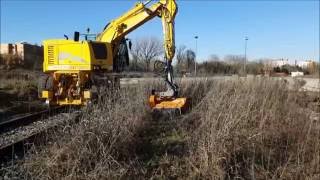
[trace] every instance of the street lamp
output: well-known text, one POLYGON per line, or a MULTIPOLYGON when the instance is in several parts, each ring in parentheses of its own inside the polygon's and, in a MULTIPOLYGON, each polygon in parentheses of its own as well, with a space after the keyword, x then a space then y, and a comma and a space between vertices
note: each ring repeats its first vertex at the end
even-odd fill
POLYGON ((197 73, 197 63, 196 59, 198 54, 197 51, 197 40, 199 37, 198 36, 194 36, 196 43, 196 51, 195 64, 194 71, 195 69, 195 75, 194 73, 195 77, 197 73))
POLYGON ((245 51, 244 64, 243 71, 244 69, 244 75, 246 76, 247 75, 246 71, 246 67, 247 55, 247 41, 249 40, 247 36, 245 38, 245 51))

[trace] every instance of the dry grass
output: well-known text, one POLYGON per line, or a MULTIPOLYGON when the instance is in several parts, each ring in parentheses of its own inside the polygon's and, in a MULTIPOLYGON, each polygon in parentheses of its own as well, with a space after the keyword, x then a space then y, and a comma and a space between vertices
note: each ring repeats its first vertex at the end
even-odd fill
POLYGON ((14 94, 18 96, 19 97, 33 96, 33 98, 37 98, 37 75, 34 73, 27 71, 21 71, 23 72, 17 71, 1 71, 0 74, 0 91, 1 89, 10 94, 14 94))
POLYGON ((23 61, 21 57, 19 55, 15 54, 0 54, 0 68, 3 69, 11 69, 15 67, 21 67, 23 65, 23 61))
POLYGON ((216 84, 208 94, 201 104, 193 110, 193 114, 186 118, 192 122, 192 126, 187 127, 191 138, 188 143, 192 149, 189 156, 190 168, 190 176, 200 177, 221 178, 232 179, 236 178, 253 179, 295 179, 314 178, 319 177, 320 161, 320 122, 311 120, 309 112, 305 109, 300 108, 296 102, 299 101, 296 91, 289 92, 285 84, 279 81, 260 80, 256 80, 251 82, 246 81, 229 83, 222 83, 216 84))
POLYGON ((81 121, 77 124, 71 124, 53 134, 49 144, 43 147, 34 148, 31 154, 19 164, 19 168, 25 178, 42 179, 109 179, 132 178, 141 179, 158 178, 162 179, 175 178, 230 179, 238 178, 242 179, 294 179, 315 178, 319 177, 320 161, 320 121, 311 121, 309 112, 299 105, 300 99, 297 90, 288 91, 285 82, 265 79, 255 79, 251 81, 213 81, 181 82, 181 93, 192 98, 192 110, 187 114, 175 118, 152 117, 150 111, 146 109, 146 98, 151 86, 143 86, 127 88, 115 93, 108 93, 95 104, 86 109, 81 121))
POLYGON ((75 125, 67 126, 62 130, 56 133, 51 141, 54 143, 38 151, 36 150, 32 153, 40 153, 27 158, 22 167, 28 177, 39 179, 47 178, 52 179, 72 178, 81 179, 99 179, 102 177, 112 178, 121 177, 128 172, 130 168, 130 164, 126 163, 131 153, 130 145, 134 142, 133 138, 136 131, 142 124, 142 120, 145 114, 145 103, 142 95, 144 94, 143 90, 137 88, 135 89, 129 89, 118 92, 108 93, 101 97, 98 103, 87 108, 80 122, 75 125), (127 100, 132 98, 132 102, 127 100))
POLYGON ((37 98, 37 84, 28 80, 26 81, 27 80, 9 79, 1 79, 1 82, 0 89, 3 89, 7 91, 8 93, 13 94, 17 94, 18 97, 23 97, 27 95, 33 94, 33 97, 37 98))

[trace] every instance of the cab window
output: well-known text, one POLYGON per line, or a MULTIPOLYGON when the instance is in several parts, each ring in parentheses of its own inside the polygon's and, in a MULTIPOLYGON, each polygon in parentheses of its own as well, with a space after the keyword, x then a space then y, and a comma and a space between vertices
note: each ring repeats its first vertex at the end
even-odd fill
POLYGON ((91 43, 91 44, 93 51, 95 59, 107 59, 107 48, 105 43, 91 43))

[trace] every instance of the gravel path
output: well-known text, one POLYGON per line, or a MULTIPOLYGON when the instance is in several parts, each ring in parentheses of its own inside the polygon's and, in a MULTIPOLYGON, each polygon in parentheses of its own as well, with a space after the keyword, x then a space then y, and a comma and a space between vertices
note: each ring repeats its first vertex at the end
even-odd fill
POLYGON ((62 125, 67 122, 76 118, 79 114, 80 113, 60 113, 60 114, 38 121, 37 121, 26 126, 23 126, 4 133, 0 135, 0 149, 10 145, 15 142, 20 141, 47 129, 60 125, 62 125))

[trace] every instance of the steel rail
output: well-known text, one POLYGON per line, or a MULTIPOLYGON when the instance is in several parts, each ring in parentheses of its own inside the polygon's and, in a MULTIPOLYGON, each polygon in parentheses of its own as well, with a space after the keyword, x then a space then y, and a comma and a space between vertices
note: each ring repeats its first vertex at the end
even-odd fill
POLYGON ((53 107, 55 108, 51 108, 37 112, 29 114, 25 114, 21 116, 17 117, 11 119, 6 121, 0 122, 0 134, 8 131, 9 130, 23 126, 25 126, 34 122, 43 119, 41 118, 46 118, 50 116, 51 115, 62 112, 64 109, 65 111, 65 107, 53 107))
MULTIPOLYGON (((27 149, 31 147, 27 147, 31 144, 37 144, 37 141, 41 141, 42 137, 46 137, 48 133, 48 131, 52 130, 56 128, 58 124, 55 125, 51 126, 50 126, 40 130, 18 138, 11 142, 0 147, 0 163, 2 163, 10 161, 16 157, 20 158, 24 156, 27 149)), ((46 119, 50 117, 66 111, 68 109, 65 107, 57 107, 49 109, 20 117, 19 117, 0 123, 0 126, 1 130, 5 130, 5 132, 8 132, 9 130, 13 130, 22 126, 26 126, 29 124, 46 119)), ((79 114, 75 116, 75 122, 78 122, 79 118, 79 114)))

